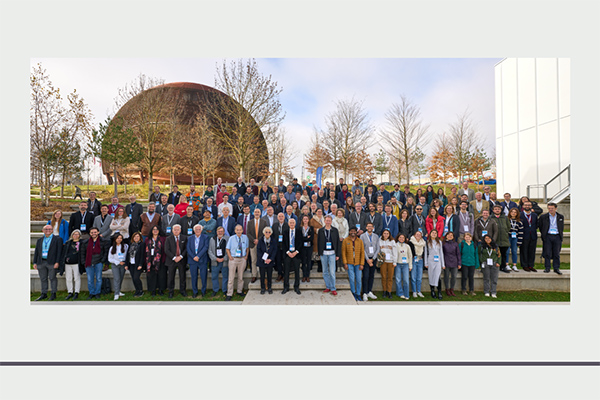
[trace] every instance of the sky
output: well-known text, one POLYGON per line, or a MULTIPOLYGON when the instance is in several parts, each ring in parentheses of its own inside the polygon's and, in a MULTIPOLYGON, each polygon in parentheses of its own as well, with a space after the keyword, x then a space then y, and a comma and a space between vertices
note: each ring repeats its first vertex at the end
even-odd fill
MULTIPOLYGON (((336 100, 354 98, 361 101, 376 132, 385 127, 385 112, 404 95, 420 107, 424 124, 429 124, 433 139, 444 132, 453 121, 467 109, 485 141, 487 151, 492 152, 495 146, 494 87, 494 65, 502 59, 495 58, 452 59, 350 58, 327 59, 323 58, 257 59, 258 69, 264 75, 270 75, 282 90, 280 100, 286 116, 282 124, 290 136, 296 156, 292 163, 294 174, 300 177, 302 169, 302 155, 307 151, 315 128, 324 127, 324 117, 334 110, 336 100)), ((180 58, 134 59, 110 58, 37 58, 31 60, 31 65, 42 64, 54 85, 66 93, 77 90, 89 106, 94 116, 94 127, 113 113, 113 104, 119 88, 132 81, 141 73, 170 82, 194 82, 214 87, 216 68, 224 59, 198 58, 184 59, 180 58)), ((370 150, 373 155, 380 150, 377 142, 370 150)))

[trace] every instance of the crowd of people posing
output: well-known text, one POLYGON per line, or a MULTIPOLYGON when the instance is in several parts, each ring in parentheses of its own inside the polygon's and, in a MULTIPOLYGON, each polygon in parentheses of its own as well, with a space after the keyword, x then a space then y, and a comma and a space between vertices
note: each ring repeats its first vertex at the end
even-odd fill
POLYGON ((82 274, 87 273, 88 299, 100 298, 102 273, 110 264, 113 274, 114 301, 122 297, 121 287, 126 271, 130 273, 137 297, 143 296, 142 274, 146 274, 147 290, 151 296, 175 296, 175 276, 179 273, 179 293, 186 298, 186 270, 190 271, 193 297, 206 296, 209 272, 214 297, 222 290, 228 302, 236 292, 243 297, 243 272, 250 268, 252 284, 260 279, 261 294, 272 293, 273 273, 283 284, 282 295, 290 291, 290 273, 294 273, 294 293, 301 295, 300 282, 310 282, 311 271, 316 267, 323 275, 327 293, 336 296, 336 273, 346 270, 353 296, 358 302, 377 298, 372 290, 376 273, 380 272, 384 298, 393 298, 393 286, 399 299, 422 297, 423 270, 427 271, 431 297, 442 300, 442 286, 447 296, 455 296, 456 277, 460 270, 462 295, 475 296, 474 278, 477 268, 483 273, 484 295, 497 298, 498 272, 517 272, 517 247, 520 252, 520 263, 522 271, 537 272, 534 264, 539 230, 543 244, 544 272, 560 273, 560 251, 563 239, 564 217, 556 212, 557 204, 549 203, 547 213, 525 196, 515 203, 508 192, 500 202, 488 186, 477 193, 464 181, 461 188, 452 187, 450 195, 431 186, 411 194, 409 186, 394 185, 394 190, 388 191, 384 185, 377 187, 371 181, 364 187, 357 182, 350 189, 341 178, 337 186, 327 183, 322 188, 295 180, 286 186, 282 180, 271 188, 266 181, 259 187, 252 178, 247 186, 240 177, 234 187, 226 187, 218 177, 217 184, 200 194, 192 184, 188 193, 183 195, 175 185, 167 196, 155 185, 145 212, 135 195, 130 196, 130 203, 124 206, 114 196, 109 204, 101 204, 93 191, 66 222, 58 209, 43 230, 44 236, 37 241, 33 262, 41 281, 42 294, 36 301, 48 298, 48 280, 51 287, 50 301, 57 297, 57 273, 66 274, 67 300, 79 298, 82 274))

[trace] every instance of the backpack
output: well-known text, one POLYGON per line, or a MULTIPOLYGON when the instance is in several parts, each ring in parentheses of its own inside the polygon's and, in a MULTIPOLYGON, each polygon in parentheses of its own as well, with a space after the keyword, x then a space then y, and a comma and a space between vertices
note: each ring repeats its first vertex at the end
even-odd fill
POLYGON ((101 294, 106 295, 104 294, 108 294, 112 292, 111 279, 109 278, 104 278, 103 276, 101 286, 101 294))

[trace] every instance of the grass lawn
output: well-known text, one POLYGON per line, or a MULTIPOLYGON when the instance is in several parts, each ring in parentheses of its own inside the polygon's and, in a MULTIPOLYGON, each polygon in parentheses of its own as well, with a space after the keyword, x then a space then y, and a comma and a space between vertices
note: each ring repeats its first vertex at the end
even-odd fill
MULTIPOLYGON (((225 301, 225 295, 221 292, 215 297, 212 296, 212 291, 208 291, 206 296, 202 298, 200 296, 195 299, 192 296, 191 290, 187 290, 188 297, 182 297, 178 291, 175 291, 173 299, 169 299, 168 294, 154 296, 151 296, 149 292, 144 292, 143 297, 134 297, 134 292, 124 292, 126 296, 120 297, 118 301, 167 301, 171 302, 194 301, 202 301, 206 302, 215 301, 225 301)), ((103 295, 102 294, 101 299, 95 299, 92 301, 109 301, 114 302, 114 293, 103 295)), ((68 294, 66 291, 57 292, 57 297, 55 301, 64 301, 68 294)), ((82 300, 86 300, 88 296, 88 292, 81 292, 77 301, 82 300)), ((39 297, 41 293, 36 291, 35 293, 31 293, 30 300, 33 301, 39 297)), ((231 301, 242 301, 244 297, 234 294, 231 301)))
MULTIPOLYGON (((469 295, 463 296, 461 290, 455 289, 456 297, 448 296, 442 291, 443 298, 441 301, 452 301, 456 302, 479 301, 502 302, 570 302, 570 293, 566 292, 549 292, 525 291, 497 292, 498 299, 484 296, 483 292, 476 292, 476 296, 469 295)), ((386 301, 421 302, 440 301, 432 299, 430 292, 423 288, 423 292, 424 298, 413 298, 412 293, 409 301, 398 298, 393 292, 393 299, 383 298, 383 292, 377 292, 373 293, 379 298, 370 301, 386 301)))

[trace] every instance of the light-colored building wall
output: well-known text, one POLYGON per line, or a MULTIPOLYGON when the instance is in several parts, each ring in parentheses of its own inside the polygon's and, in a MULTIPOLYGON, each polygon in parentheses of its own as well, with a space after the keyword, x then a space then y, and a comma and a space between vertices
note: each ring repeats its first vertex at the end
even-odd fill
MULTIPOLYGON (((570 59, 562 58, 507 58, 495 65, 496 148, 497 188, 499 198, 506 192, 510 192, 514 199, 527 194, 527 185, 546 183, 570 164, 570 59)), ((566 185, 566 175, 561 177, 548 187, 548 195, 552 196, 566 185)), ((532 189, 531 198, 542 198, 542 190, 532 189)))

